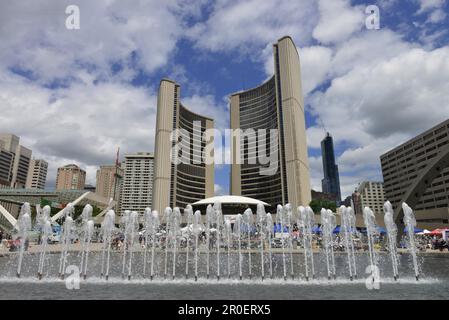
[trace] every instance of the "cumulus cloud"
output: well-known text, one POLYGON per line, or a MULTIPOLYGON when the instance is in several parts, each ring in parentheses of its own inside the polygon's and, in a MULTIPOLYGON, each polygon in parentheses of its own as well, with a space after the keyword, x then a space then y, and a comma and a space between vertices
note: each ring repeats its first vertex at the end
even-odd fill
POLYGON ((308 43, 311 39, 311 32, 318 15, 315 1, 310 0, 300 1, 262 1, 252 0, 246 1, 220 0, 214 3, 211 14, 206 21, 195 24, 193 28, 188 31, 189 37, 195 42, 197 47, 213 51, 228 51, 236 49, 252 55, 259 50, 284 35, 290 35, 297 39, 299 46, 308 43))
POLYGON ((417 14, 421 14, 429 11, 443 7, 446 1, 447 0, 418 0, 420 6, 418 12, 417 10, 417 14))
POLYGON ((427 14, 428 16, 427 20, 424 22, 429 23, 439 23, 445 20, 445 19, 447 15, 445 11, 444 7, 446 3, 446 0, 418 0, 419 6, 419 8, 415 15, 420 15, 427 14))
POLYGON ((135 74, 129 70, 134 64, 150 73, 165 65, 169 57, 175 50, 177 40, 181 37, 183 25, 178 13, 181 7, 175 2, 147 1, 143 2, 123 1, 91 1, 83 0, 76 2, 80 9, 80 30, 68 30, 65 26, 65 8, 72 2, 66 1, 43 0, 38 3, 30 3, 19 1, 3 5, 0 11, 1 38, 0 49, 0 63, 5 67, 14 67, 28 72, 36 79, 45 84, 49 84, 58 79, 73 80, 73 70, 85 69, 99 77, 111 77, 111 64, 121 64, 123 73, 119 73, 126 81, 135 74))
POLYGON ((443 10, 439 9, 435 10, 430 14, 428 20, 426 21, 433 23, 438 23, 444 20, 445 20, 446 16, 447 16, 445 12, 443 10))
MULTIPOLYGON (((428 51, 417 48, 405 50, 393 58, 386 58, 365 65, 361 62, 357 67, 332 80, 330 87, 324 92, 318 92, 311 97, 310 102, 314 112, 322 118, 328 130, 333 133, 336 144, 350 143, 350 145, 337 160, 340 165, 340 172, 343 176, 358 173, 360 178, 366 177, 381 179, 379 156, 399 144, 446 119, 449 111, 449 47, 428 51), (373 172, 378 172, 373 177, 373 172)), ((317 142, 321 137, 319 128, 308 128, 309 145, 317 148, 317 142)))
MULTIPOLYGON (((84 166, 93 166, 106 163, 113 163, 115 151, 121 145, 123 152, 151 151, 154 139, 154 124, 156 100, 154 93, 138 88, 121 84, 107 83, 77 83, 68 88, 53 90, 25 81, 11 74, 7 80, 3 74, 0 87, 0 126, 3 131, 15 133, 21 137, 22 143, 33 150, 36 156, 41 156, 45 158, 58 159, 57 163, 64 163, 74 162, 84 166)), ((49 174, 52 179, 56 171, 55 161, 50 161, 49 174)))
MULTIPOLYGON (((34 157, 45 158, 49 163, 48 185, 53 186, 57 167, 69 163, 76 163, 86 170, 88 183, 95 184, 95 172, 99 164, 113 163, 117 147, 121 147, 122 153, 153 150, 156 106, 157 81, 149 86, 133 86, 131 80, 143 72, 150 76, 160 69, 165 68, 176 50, 177 41, 182 38, 187 18, 199 16, 202 2, 186 1, 172 1, 162 3, 158 1, 135 2, 131 1, 77 1, 80 11, 80 30, 69 31, 65 27, 65 9, 69 2, 46 0, 31 4, 21 1, 0 6, 0 128, 5 131, 20 135, 22 144, 32 149, 34 157)), ((204 113, 220 120, 224 118, 212 95, 201 95, 198 89, 195 95, 182 97, 187 106, 194 111, 204 113)), ((173 75, 183 82, 182 66, 174 65, 173 75)))
POLYGON ((363 27, 364 17, 361 7, 352 7, 349 0, 318 0, 320 16, 319 22, 315 27, 312 34, 314 38, 323 43, 333 43, 342 41, 348 38, 349 36, 363 27))
POLYGON ((215 196, 220 196, 225 195, 227 194, 225 190, 221 185, 217 184, 214 185, 214 190, 215 196))

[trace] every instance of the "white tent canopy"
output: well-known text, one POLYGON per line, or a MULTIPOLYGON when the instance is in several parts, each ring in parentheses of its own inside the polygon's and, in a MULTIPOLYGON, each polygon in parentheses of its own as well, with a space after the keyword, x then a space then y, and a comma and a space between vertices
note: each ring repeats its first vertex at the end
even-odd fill
POLYGON ((204 205, 213 204, 218 201, 222 204, 239 204, 254 205, 263 204, 264 206, 268 206, 268 204, 262 201, 247 197, 230 195, 225 195, 227 196, 216 196, 204 199, 196 202, 191 205, 204 205))

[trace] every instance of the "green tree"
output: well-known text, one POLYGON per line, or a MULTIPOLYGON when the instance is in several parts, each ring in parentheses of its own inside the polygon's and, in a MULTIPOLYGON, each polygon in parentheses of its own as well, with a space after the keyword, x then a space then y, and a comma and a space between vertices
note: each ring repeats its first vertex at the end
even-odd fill
POLYGON ((332 210, 334 213, 336 210, 336 203, 332 201, 328 200, 312 200, 309 205, 315 213, 320 213, 321 209, 323 208, 332 210))

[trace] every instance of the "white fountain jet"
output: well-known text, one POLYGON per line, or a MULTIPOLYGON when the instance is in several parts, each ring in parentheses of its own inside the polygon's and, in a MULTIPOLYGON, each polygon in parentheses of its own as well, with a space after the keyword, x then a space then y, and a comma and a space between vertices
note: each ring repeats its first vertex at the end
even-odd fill
POLYGON ((38 273, 38 279, 41 280, 43 275, 44 263, 48 245, 49 236, 53 234, 53 230, 50 219, 50 214, 51 210, 50 206, 46 205, 43 209, 38 211, 39 215, 37 217, 36 221, 38 226, 40 230, 40 239, 41 251, 39 256, 38 273))
POLYGON ((195 263, 195 281, 199 280, 198 279, 198 261, 199 255, 198 257, 199 251, 199 239, 200 233, 204 231, 204 227, 202 223, 202 220, 201 213, 198 209, 194 214, 192 227, 192 231, 194 235, 195 239, 195 255, 194 259, 195 263))
POLYGON ((69 246, 76 236, 74 236, 75 228, 73 218, 74 209, 73 204, 69 203, 64 210, 64 214, 65 218, 61 232, 61 241, 63 249, 62 248, 60 259, 59 274, 61 279, 64 279, 65 275, 65 267, 67 262, 68 256, 69 246))
POLYGON ((20 277, 21 273, 22 264, 25 247, 27 243, 28 234, 31 229, 31 210, 29 202, 25 202, 22 206, 17 222, 16 227, 18 233, 17 236, 20 242, 19 254, 19 258, 17 268, 17 277, 20 277))
POLYGON ((221 279, 220 278, 220 249, 223 224, 224 223, 223 218, 221 207, 221 203, 218 201, 216 201, 213 206, 214 212, 214 219, 216 239, 216 248, 217 262, 216 260, 217 265, 216 269, 217 273, 217 280, 221 279))
POLYGON ((273 279, 273 270, 272 251, 272 238, 274 234, 274 228, 273 219, 271 215, 271 213, 267 213, 266 216, 266 221, 265 228, 266 226, 265 234, 267 235, 268 245, 270 273, 270 278, 273 279))
POLYGON ((397 280, 399 276, 398 269, 398 262, 399 262, 397 254, 397 236, 398 230, 396 225, 394 221, 394 212, 391 204, 388 200, 384 204, 384 220, 387 232, 387 236, 388 246, 390 256, 392 264, 393 274, 394 280, 397 280))
POLYGON ((331 210, 321 209, 321 220, 323 237, 327 268, 328 278, 330 281, 331 277, 336 278, 336 274, 334 252, 334 248, 333 232, 336 226, 336 220, 335 216, 331 210))
POLYGON ((100 233, 102 237, 103 246, 102 251, 101 274, 102 278, 104 273, 106 281, 109 277, 110 261, 110 254, 113 234, 115 227, 115 214, 114 210, 108 210, 101 224, 101 229, 100 233), (105 273, 104 268, 106 262, 106 268, 105 273))
POLYGON ((120 225, 121 231, 123 235, 123 245, 122 266, 122 278, 126 277, 125 276, 126 261, 128 246, 127 244, 128 240, 127 226, 129 222, 131 211, 129 210, 125 210, 122 214, 120 221, 120 225))
MULTIPOLYGON (((155 272, 154 271, 155 250, 156 246, 157 237, 160 226, 160 223, 159 216, 158 212, 154 210, 150 213, 152 214, 146 216, 146 231, 147 235, 149 235, 151 239, 151 252, 150 279, 153 280, 155 272)), ((144 277, 145 275, 145 270, 144 272, 144 277)))
POLYGON ((171 208, 170 207, 166 207, 164 211, 165 232, 165 249, 164 270, 164 279, 166 279, 168 270, 168 253, 170 241, 171 229, 171 225, 172 219, 171 217, 173 212, 171 208))
POLYGON ((368 206, 363 209, 363 214, 365 226, 366 227, 368 244, 369 252, 370 264, 370 268, 372 275, 372 282, 376 282, 379 278, 378 257, 376 252, 374 248, 374 242, 375 238, 379 233, 376 222, 375 216, 373 212, 368 206))
POLYGON ((226 218, 224 224, 224 235, 225 243, 227 250, 227 267, 228 279, 232 278, 231 277, 231 264, 230 253, 232 245, 232 227, 231 222, 229 218, 226 218))
POLYGON ((172 275, 172 279, 175 279, 176 275, 176 260, 177 254, 178 240, 178 236, 180 228, 181 222, 181 215, 179 207, 175 207, 171 216, 172 221, 171 224, 172 237, 173 241, 173 248, 172 275))
POLYGON ((251 280, 252 276, 252 271, 251 250, 251 230, 253 222, 253 215, 252 210, 249 208, 244 211, 243 218, 247 231, 247 243, 248 259, 249 277, 251 280))
POLYGON ((345 250, 346 250, 349 275, 351 282, 355 278, 357 278, 356 264, 355 257, 354 242, 353 235, 356 231, 355 224, 355 216, 352 207, 340 206, 339 210, 341 217, 341 226, 340 233, 344 242, 345 250))
POLYGON ((266 222, 267 215, 265 211, 265 208, 263 204, 259 203, 257 206, 256 216, 257 224, 258 235, 260 239, 260 252, 261 274, 261 278, 263 282, 265 276, 265 272, 264 265, 265 264, 264 255, 264 243, 266 239, 266 235, 267 231, 266 222))
POLYGON ((151 208, 147 207, 144 211, 144 229, 143 233, 144 237, 144 241, 143 260, 143 269, 142 274, 143 272, 143 277, 146 277, 147 258, 148 248, 149 238, 151 238, 151 231, 152 217, 152 213, 151 208))
POLYGON ((239 266, 239 279, 242 280, 242 257, 241 244, 242 232, 243 218, 241 214, 237 214, 236 219, 234 225, 234 233, 238 240, 238 246, 239 266))
POLYGON ((206 226, 205 224, 206 232, 206 275, 207 279, 209 279, 210 273, 210 260, 211 232, 212 225, 214 218, 214 211, 212 205, 209 204, 206 209, 206 226))
MULTIPOLYGON (((139 224, 138 218, 140 217, 136 211, 132 211, 128 216, 127 220, 126 220, 124 233, 125 235, 124 247, 125 247, 123 259, 125 260, 127 251, 129 252, 128 263, 128 280, 130 280, 132 275, 132 264, 134 249, 134 243, 138 234, 139 224)), ((123 268, 122 273, 122 277, 125 276, 123 268)))
POLYGON ((407 230, 406 241, 408 250, 412 257, 413 264, 415 277, 418 282, 420 275, 420 268, 417 257, 417 251, 415 238, 415 234, 414 230, 416 226, 416 220, 412 209, 405 203, 402 203, 402 207, 404 214, 404 222, 407 230))
POLYGON ((285 225, 288 229, 288 242, 289 246, 290 264, 290 274, 292 279, 294 279, 294 269, 293 248, 293 221, 295 221, 291 204, 286 204, 284 207, 285 212, 286 216, 285 225))
POLYGON ((92 213, 93 209, 91 205, 87 204, 84 208, 81 215, 82 220, 81 225, 81 249, 82 247, 80 266, 80 272, 85 280, 87 276, 88 263, 88 259, 90 247, 91 242, 94 231, 94 223, 92 219, 92 213))
POLYGON ((186 256, 185 275, 186 279, 188 278, 189 270, 189 257, 190 243, 192 231, 192 227, 194 217, 193 214, 193 209, 191 205, 189 203, 184 210, 184 214, 186 223, 186 227, 183 229, 186 243, 186 256))
POLYGON ((303 243, 304 253, 305 277, 307 282, 310 278, 310 274, 313 279, 315 277, 315 273, 313 252, 312 243, 313 236, 312 232, 312 228, 315 223, 314 218, 314 214, 313 210, 309 207, 305 208, 301 205, 298 209, 298 221, 297 223, 301 231, 303 243))
POLYGON ((287 216, 286 218, 286 213, 282 205, 278 204, 277 207, 276 220, 277 224, 279 224, 281 228, 281 240, 282 254, 283 270, 283 274, 284 280, 287 280, 286 266, 285 247, 284 227, 286 224, 287 216))

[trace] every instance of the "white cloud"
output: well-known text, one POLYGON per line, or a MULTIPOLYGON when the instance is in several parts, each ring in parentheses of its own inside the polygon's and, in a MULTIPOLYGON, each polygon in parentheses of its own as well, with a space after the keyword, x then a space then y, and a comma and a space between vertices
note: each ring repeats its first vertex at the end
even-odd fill
MULTIPOLYGON (((297 47, 300 56, 301 72, 303 87, 303 94, 305 96, 316 88, 320 84, 327 79, 327 75, 330 70, 332 54, 332 49, 322 46, 310 46, 308 47, 297 47)), ((274 73, 273 52, 272 46, 270 45, 265 48, 262 55, 264 58, 264 67, 267 77, 271 77, 274 73)))
MULTIPOLYGON (((48 185, 54 184, 57 167, 69 163, 76 163, 88 171, 88 183, 95 184, 95 171, 98 165, 114 162, 117 147, 121 147, 122 154, 143 151, 153 151, 157 93, 146 88, 135 87, 121 83, 102 82, 95 84, 91 81, 74 83, 68 88, 48 89, 9 73, 0 73, 0 127, 2 131, 14 133, 21 137, 21 143, 32 149, 34 157, 45 158, 49 163, 48 185)), ((212 96, 196 96, 181 98, 189 109, 218 118, 218 124, 223 117, 212 96)))
MULTIPOLYGON (((141 70, 152 76, 158 69, 165 68, 176 50, 177 41, 184 36, 186 18, 200 16, 204 1, 171 1, 167 2, 151 1, 140 2, 128 1, 78 1, 81 18, 81 30, 68 31, 65 27, 65 9, 69 2, 46 0, 31 4, 21 1, 0 6, 0 130, 20 135, 22 144, 32 149, 34 156, 46 159, 49 163, 48 184, 53 186, 57 167, 74 162, 86 169, 88 183, 94 184, 97 165, 113 162, 117 146, 121 147, 122 153, 153 150, 157 83, 152 87, 135 87, 129 83, 141 70), (113 71, 112 66, 118 62, 122 68, 113 71)), ((191 110, 215 117, 218 124, 223 125, 223 114, 210 94, 205 96, 199 91, 190 97, 183 95, 182 100, 191 110)), ((173 65, 172 75, 185 81, 183 65, 173 65)))
POLYGON ((45 0, 32 4, 21 1, 1 5, 0 16, 0 65, 5 68, 13 66, 24 70, 28 70, 42 83, 51 83, 56 79, 72 78, 74 70, 85 69, 99 77, 111 77, 111 63, 120 63, 124 65, 123 71, 115 76, 128 81, 134 74, 130 68, 137 66, 147 72, 152 72, 167 64, 169 57, 175 50, 178 39, 183 36, 183 22, 182 15, 193 11, 198 4, 190 3, 179 5, 176 1, 162 2, 154 0, 137 2, 131 1, 93 1, 83 0, 76 2, 80 9, 80 30, 67 30, 65 26, 65 9, 69 2, 45 0))
POLYGON ((436 10, 435 10, 430 14, 428 19, 427 22, 434 23, 438 23, 444 20, 446 20, 445 19, 447 15, 443 10, 439 9, 438 9, 436 10))
POLYGON ((418 0, 420 7, 416 14, 419 14, 426 13, 426 12, 443 7, 446 1, 447 0, 418 0))
POLYGON ((222 186, 218 184, 215 184, 214 187, 214 192, 216 196, 219 196, 226 195, 226 192, 222 186))
POLYGON ((304 96, 305 96, 314 89, 326 79, 331 66, 332 51, 330 48, 319 46, 313 46, 309 47, 306 47, 302 49, 298 49, 301 59, 301 73, 303 85, 303 92, 304 96))
MULTIPOLYGON (((313 95, 309 101, 315 113, 323 119, 327 128, 333 135, 336 144, 345 143, 350 145, 338 160, 342 177, 351 176, 355 173, 360 179, 373 178, 381 179, 379 158, 381 154, 421 132, 446 119, 449 112, 449 47, 428 51, 416 48, 402 51, 392 58, 379 59, 364 65, 363 60, 353 61, 355 67, 343 75, 332 80, 332 84, 325 93, 319 92, 313 95)), ((316 147, 320 130, 316 128, 308 128, 309 146, 316 147)), ((344 187, 350 190, 350 185, 344 187)))
POLYGON ((299 46, 311 41, 311 32, 317 18, 317 10, 315 2, 311 0, 299 1, 263 1, 253 0, 245 1, 219 0, 213 5, 212 12, 207 21, 196 24, 188 33, 190 38, 195 41, 199 48, 215 51, 226 51, 238 49, 243 53, 255 54, 255 47, 259 50, 267 45, 272 43, 284 35, 290 35, 296 39, 299 46))
POLYGON ((0 81, 0 125, 2 131, 15 133, 21 137, 22 144, 32 149, 35 155, 49 160, 49 183, 53 178, 58 164, 74 162, 85 167, 114 162, 116 148, 121 145, 123 152, 151 151, 154 139, 154 124, 156 100, 154 93, 141 88, 111 83, 77 83, 66 89, 52 90, 24 81, 16 76, 10 76, 3 74, 0 81))
POLYGON ((374 65, 380 62, 394 57, 416 46, 407 42, 403 41, 400 35, 386 28, 377 31, 366 30, 337 45, 332 62, 331 79, 345 74, 354 69, 370 65, 374 65))
POLYGON ((352 7, 349 0, 318 0, 320 16, 319 22, 314 29, 312 34, 314 38, 323 43, 333 43, 342 41, 348 38, 350 35, 364 27, 364 14, 360 7, 352 7))
POLYGON ((319 155, 319 157, 310 157, 309 155, 309 164, 311 180, 311 188, 316 191, 320 191, 322 190, 321 179, 323 178, 323 174, 322 159, 319 155))
POLYGON ((446 0, 418 0, 419 4, 419 9, 416 13, 416 15, 420 15, 427 14, 427 19, 423 25, 427 24, 431 24, 440 23, 445 20, 447 15, 443 8, 446 4, 446 0))
POLYGON ((224 104, 216 104, 214 96, 208 95, 201 96, 197 94, 185 98, 181 96, 181 100, 184 106, 190 110, 194 112, 214 119, 214 127, 218 129, 223 129, 228 127, 229 117, 227 112, 227 108, 224 104))

